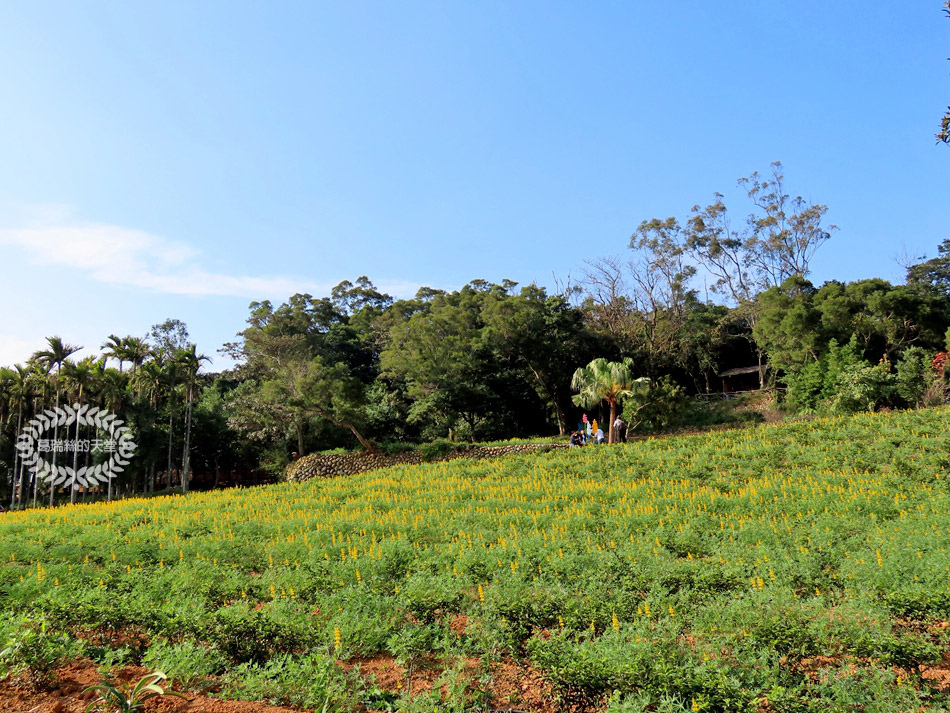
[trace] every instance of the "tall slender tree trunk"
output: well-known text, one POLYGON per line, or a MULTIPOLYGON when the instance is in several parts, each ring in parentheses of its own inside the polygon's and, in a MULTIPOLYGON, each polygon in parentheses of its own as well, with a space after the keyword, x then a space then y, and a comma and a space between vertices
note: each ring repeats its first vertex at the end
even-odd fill
MULTIPOLYGON (((74 476, 70 486, 70 503, 75 505, 77 492, 79 487, 79 483, 75 478, 75 474, 78 469, 79 441, 79 434, 80 424, 78 416, 76 420, 75 433, 73 467, 74 476)), ((76 407, 80 406, 82 401, 83 391, 82 386, 80 386, 76 407)))
MULTIPOLYGON (((90 489, 88 485, 83 487, 82 498, 82 502, 84 503, 87 501, 90 489)), ((90 450, 86 450, 84 457, 84 466, 88 472, 90 455, 90 450)))
POLYGON ((609 399, 610 411, 610 420, 608 432, 608 445, 613 445, 615 436, 614 431, 614 423, 616 419, 616 414, 617 402, 613 399, 609 399))
POLYGON ((190 441, 192 417, 193 395, 193 387, 189 386, 188 399, 186 414, 186 420, 185 439, 183 453, 182 476, 182 493, 187 494, 188 490, 190 471, 190 441))
POLYGON ((10 509, 13 510, 17 491, 17 468, 18 462, 23 462, 19 455, 19 451, 16 447, 22 425, 22 402, 18 407, 18 415, 16 433, 13 441, 14 447, 14 454, 13 467, 11 473, 11 494, 10 509))
MULTIPOLYGON (((56 461, 56 450, 55 445, 58 438, 58 413, 60 396, 58 383, 57 385, 55 406, 57 413, 57 417, 54 423, 54 444, 52 462, 55 471, 56 461)), ((54 484, 55 478, 51 478, 49 482, 50 486, 49 504, 52 508, 54 504, 55 486, 54 484)), ((57 369, 57 376, 58 376, 60 369, 57 369)))
POLYGON ((19 478, 18 501, 18 509, 22 510, 25 509, 26 491, 26 487, 27 487, 23 460, 21 458, 19 465, 19 478))
POLYGON ((172 441, 173 415, 171 409, 171 403, 169 406, 169 424, 168 447, 167 459, 166 482, 166 488, 170 488, 172 483, 172 441))

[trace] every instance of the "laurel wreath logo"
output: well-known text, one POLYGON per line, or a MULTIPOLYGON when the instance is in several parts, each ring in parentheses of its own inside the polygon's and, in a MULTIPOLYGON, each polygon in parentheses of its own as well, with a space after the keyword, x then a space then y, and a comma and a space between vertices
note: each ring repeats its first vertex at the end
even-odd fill
POLYGON ((22 462, 38 477, 56 486, 67 483, 72 489, 80 485, 86 487, 107 482, 125 469, 136 448, 130 430, 113 414, 104 409, 77 404, 44 411, 28 422, 19 435, 16 447, 21 453, 22 462), (38 444, 43 434, 55 428, 68 427, 77 423, 82 426, 94 426, 100 432, 108 434, 111 454, 109 460, 89 467, 85 466, 75 469, 71 466, 49 463, 41 454, 38 444))

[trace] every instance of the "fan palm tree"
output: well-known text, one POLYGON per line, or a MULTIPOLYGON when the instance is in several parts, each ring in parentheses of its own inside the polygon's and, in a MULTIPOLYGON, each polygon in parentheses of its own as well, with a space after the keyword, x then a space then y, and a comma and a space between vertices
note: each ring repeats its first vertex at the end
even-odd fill
MULTIPOLYGON (((59 376, 63 364, 69 356, 83 348, 82 346, 71 345, 63 342, 59 336, 47 337, 48 349, 39 351, 33 355, 35 359, 46 366, 50 375, 54 366, 56 367, 55 384, 56 397, 55 408, 59 408, 60 391, 59 376)), ((55 487, 51 481, 50 486, 50 498, 49 503, 51 507, 54 502, 55 487)), ((54 441, 58 435, 58 421, 54 428, 54 441)), ((53 457, 53 466, 56 462, 56 455, 54 450, 53 457)))
POLYGON ((592 408, 606 400, 610 408, 610 418, 608 444, 614 443, 614 423, 616 419, 617 407, 621 399, 649 386, 649 379, 645 377, 633 378, 633 360, 627 357, 621 362, 611 362, 603 358, 593 359, 586 367, 577 368, 572 378, 571 388, 578 393, 572 399, 575 404, 586 408, 592 408))

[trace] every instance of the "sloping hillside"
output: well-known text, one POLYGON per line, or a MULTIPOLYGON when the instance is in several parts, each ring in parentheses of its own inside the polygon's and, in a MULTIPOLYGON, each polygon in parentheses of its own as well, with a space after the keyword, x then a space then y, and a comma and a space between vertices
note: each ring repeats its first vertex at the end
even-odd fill
POLYGON ((854 711, 939 710, 950 612, 950 436, 950 410, 940 409, 820 420, 609 447, 592 447, 487 461, 462 461, 390 468, 353 477, 8 515, 0 517, 0 636, 14 644, 0 655, 7 672, 27 671, 6 686, 51 686, 62 661, 81 659, 165 669, 183 690, 211 685, 220 695, 318 710, 369 710, 854 711))

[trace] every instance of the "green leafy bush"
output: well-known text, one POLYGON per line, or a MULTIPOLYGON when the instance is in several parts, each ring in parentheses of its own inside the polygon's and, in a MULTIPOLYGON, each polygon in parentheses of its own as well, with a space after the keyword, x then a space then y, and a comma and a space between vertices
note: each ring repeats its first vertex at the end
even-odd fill
POLYGON ((270 703, 274 705, 293 706, 329 713, 355 710, 359 701, 356 683, 352 674, 347 674, 337 666, 335 658, 325 654, 312 652, 304 656, 279 655, 263 663, 245 663, 229 672, 227 690, 222 696, 232 699, 270 703))
POLYGON ((56 682, 55 669, 61 662, 82 655, 84 651, 83 643, 61 632, 50 630, 46 621, 26 619, 17 628, 7 632, 7 637, 0 652, 0 678, 20 674, 25 676, 27 682, 34 690, 50 690, 56 682))
POLYGON ((684 388, 678 384, 670 376, 666 375, 650 383, 649 388, 641 392, 636 391, 625 399, 622 417, 631 432, 647 433, 670 430, 685 425, 693 402, 687 395, 684 388))
POLYGON ((422 444, 419 449, 423 456, 427 460, 433 460, 446 455, 452 451, 457 447, 455 443, 445 439, 437 439, 430 442, 422 444))
POLYGON ((150 645, 142 661, 144 666, 164 671, 176 681, 177 685, 186 690, 193 690, 201 688, 201 684, 211 676, 221 674, 226 669, 227 661, 221 653, 210 647, 188 640, 176 644, 164 638, 156 638, 150 645))

